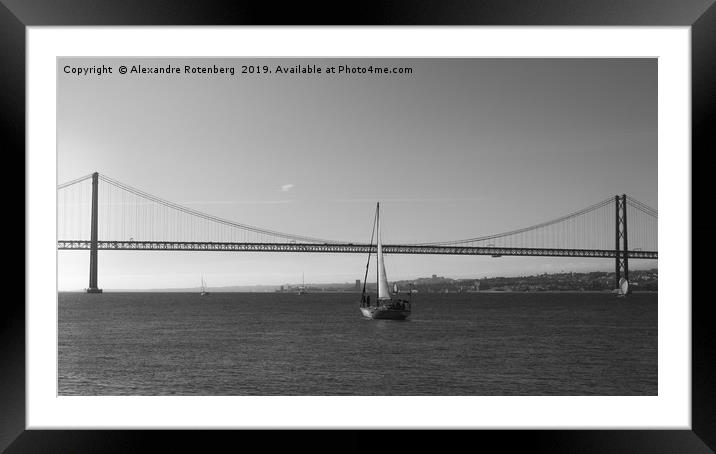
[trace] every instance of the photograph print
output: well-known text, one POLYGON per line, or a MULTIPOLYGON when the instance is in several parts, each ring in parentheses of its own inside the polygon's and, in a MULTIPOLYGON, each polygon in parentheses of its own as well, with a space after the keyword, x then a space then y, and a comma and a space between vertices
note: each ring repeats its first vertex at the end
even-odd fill
POLYGON ((57 59, 57 231, 58 395, 63 396, 336 396, 658 396, 658 303, 657 58, 64 58, 57 59))

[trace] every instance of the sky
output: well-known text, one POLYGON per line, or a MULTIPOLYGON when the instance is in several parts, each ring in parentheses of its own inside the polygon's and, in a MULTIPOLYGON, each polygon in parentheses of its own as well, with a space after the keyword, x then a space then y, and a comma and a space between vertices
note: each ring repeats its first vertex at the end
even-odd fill
MULTIPOLYGON (((626 194, 657 208, 657 61, 653 59, 252 59, 58 58, 57 163, 58 184, 96 171, 157 196, 229 220, 289 233, 336 240, 368 242, 376 201, 380 201, 384 243, 434 242, 467 238, 521 228, 567 214, 617 194, 626 194), (297 65, 410 67, 412 74, 240 74, 241 65, 293 66, 297 65), (234 67, 236 74, 119 74, 120 65, 234 67), (113 74, 72 74, 63 68, 93 68, 99 65, 113 67, 113 74)), ((303 272, 307 283, 352 282, 363 277, 366 257, 358 254, 322 254, 99 251, 99 284, 106 289, 139 289, 199 286, 202 274, 210 286, 300 283, 303 272)), ((385 258, 389 281, 435 275, 464 278, 566 271, 614 270, 613 260, 564 258, 484 257, 396 255, 385 258)), ((87 287, 89 259, 87 251, 58 251, 58 286, 62 291, 87 287)), ((630 268, 655 267, 657 262, 631 261, 630 268)))

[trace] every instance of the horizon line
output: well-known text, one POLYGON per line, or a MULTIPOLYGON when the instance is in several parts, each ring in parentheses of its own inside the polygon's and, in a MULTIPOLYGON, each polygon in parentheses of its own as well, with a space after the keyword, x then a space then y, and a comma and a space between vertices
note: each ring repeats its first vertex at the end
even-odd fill
MULTIPOLYGON (((424 279, 449 279, 454 281, 492 279, 529 277, 549 275, 572 274, 585 274, 598 273, 615 274, 615 271, 594 270, 590 271, 570 271, 548 272, 534 274, 522 274, 493 276, 454 278, 447 276, 440 276, 436 274, 435 277, 429 276, 392 280, 389 282, 394 283, 424 279)), ((272 287, 308 285, 352 285, 356 282, 346 281, 344 282, 328 282, 298 283, 264 284, 232 284, 212 287, 207 285, 206 289, 218 289, 236 287, 272 287)), ((172 287, 150 288, 106 288, 102 291, 148 291, 171 290, 181 290, 198 289, 202 286, 194 287, 172 287)), ((80 289, 69 289, 65 290, 57 289, 56 292, 84 292, 86 288, 80 289)), ((658 266, 644 269, 631 269, 636 272, 658 270, 658 266)), ((374 285, 370 281, 367 285, 374 285)))

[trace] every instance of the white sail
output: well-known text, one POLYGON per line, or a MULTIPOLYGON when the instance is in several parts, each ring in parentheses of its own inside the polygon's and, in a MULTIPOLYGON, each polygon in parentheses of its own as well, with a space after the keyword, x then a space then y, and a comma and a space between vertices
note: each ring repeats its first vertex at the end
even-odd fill
POLYGON ((628 289, 629 285, 627 280, 625 278, 621 278, 620 281, 619 286, 619 290, 620 294, 626 295, 628 293, 628 289))
POLYGON ((390 292, 383 258, 380 223, 379 204, 378 204, 377 227, 377 256, 378 278, 378 299, 390 299, 390 292))

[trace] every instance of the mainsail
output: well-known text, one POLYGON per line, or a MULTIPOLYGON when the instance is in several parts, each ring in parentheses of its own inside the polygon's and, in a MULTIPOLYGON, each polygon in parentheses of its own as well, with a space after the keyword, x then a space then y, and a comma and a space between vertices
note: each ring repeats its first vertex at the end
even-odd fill
POLYGON ((379 204, 378 203, 377 222, 377 257, 378 279, 378 298, 379 300, 391 298, 383 257, 381 235, 379 208, 379 204))

